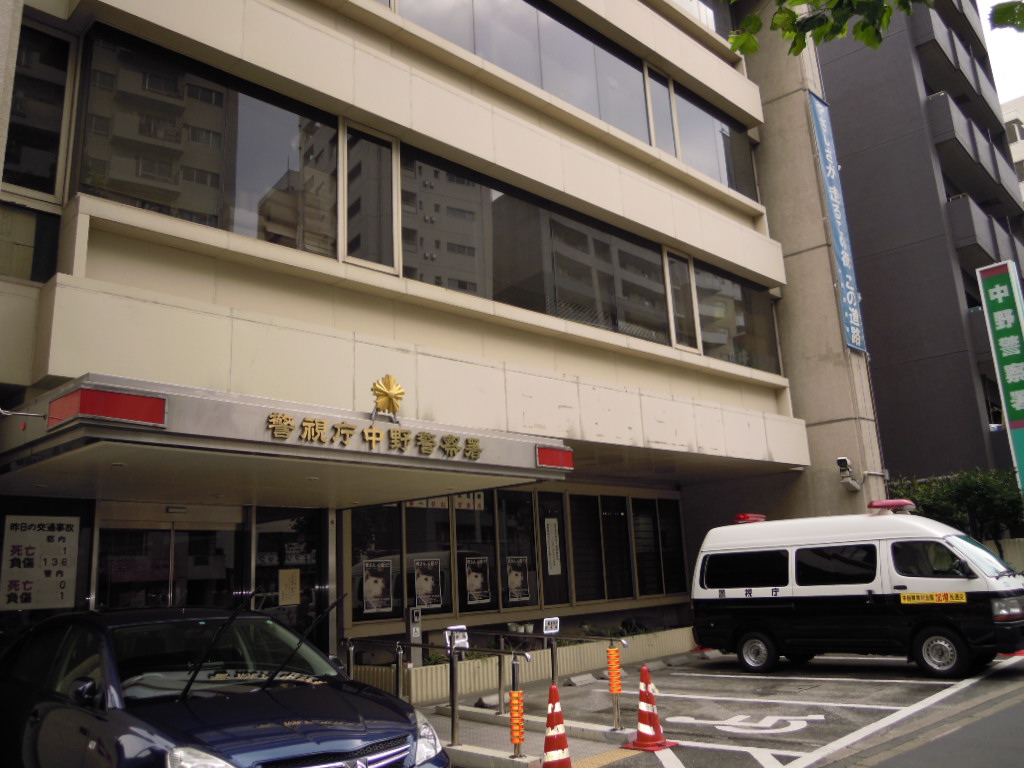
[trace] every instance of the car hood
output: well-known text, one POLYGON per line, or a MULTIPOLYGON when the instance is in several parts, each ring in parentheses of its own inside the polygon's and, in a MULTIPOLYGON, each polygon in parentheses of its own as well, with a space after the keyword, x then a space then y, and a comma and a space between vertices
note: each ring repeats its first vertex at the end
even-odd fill
POLYGON ((243 768, 299 755, 336 754, 338 760, 357 752, 365 758, 367 745, 395 741, 391 748, 404 741, 414 748, 415 718, 411 706, 381 691, 353 682, 324 682, 316 685, 288 686, 272 685, 263 691, 253 690, 212 695, 199 691, 183 702, 166 701, 132 707, 129 714, 144 722, 169 741, 179 745, 191 745, 215 754, 243 768))

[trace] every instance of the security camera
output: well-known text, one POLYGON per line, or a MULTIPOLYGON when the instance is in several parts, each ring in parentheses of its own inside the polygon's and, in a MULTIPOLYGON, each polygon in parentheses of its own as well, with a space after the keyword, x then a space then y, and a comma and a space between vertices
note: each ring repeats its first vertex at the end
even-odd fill
POLYGON ((850 463, 848 457, 838 457, 836 460, 837 465, 842 472, 848 472, 850 469, 850 463))

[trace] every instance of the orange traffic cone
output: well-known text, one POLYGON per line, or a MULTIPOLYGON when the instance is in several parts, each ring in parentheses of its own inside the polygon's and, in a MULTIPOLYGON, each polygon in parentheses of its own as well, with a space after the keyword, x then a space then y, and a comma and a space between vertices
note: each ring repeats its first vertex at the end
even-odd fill
POLYGON ((651 681, 648 667, 644 664, 641 668, 638 714, 637 737, 635 741, 630 744, 623 745, 624 748, 648 751, 656 751, 677 745, 677 742, 667 741, 661 728, 654 696, 655 689, 651 681))
POLYGON ((554 768, 571 768, 571 761, 569 756, 568 745, 557 686, 551 685, 550 687, 542 765, 554 768))

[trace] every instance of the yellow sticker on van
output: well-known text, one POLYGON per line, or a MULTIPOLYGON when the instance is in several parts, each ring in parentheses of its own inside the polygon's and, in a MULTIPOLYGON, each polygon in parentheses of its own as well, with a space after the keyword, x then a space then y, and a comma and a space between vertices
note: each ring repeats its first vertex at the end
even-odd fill
POLYGON ((932 604, 955 603, 967 603, 966 592, 938 592, 936 593, 907 593, 899 595, 901 604, 932 604))

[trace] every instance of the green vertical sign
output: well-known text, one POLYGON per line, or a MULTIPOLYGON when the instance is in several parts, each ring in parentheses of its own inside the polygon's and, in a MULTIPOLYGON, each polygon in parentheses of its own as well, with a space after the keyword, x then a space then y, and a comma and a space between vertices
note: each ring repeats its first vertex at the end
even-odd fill
POLYGON ((1018 486, 1023 487, 1018 456, 1024 455, 1024 329, 1021 324, 1021 311, 1022 305, 1019 278, 1015 262, 1002 262, 977 270, 988 330, 994 365, 998 378, 1003 408, 1004 424, 1008 431, 1012 456, 1017 472, 1018 486))

